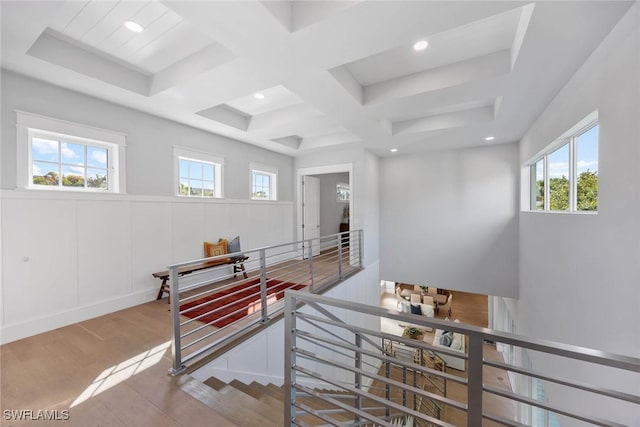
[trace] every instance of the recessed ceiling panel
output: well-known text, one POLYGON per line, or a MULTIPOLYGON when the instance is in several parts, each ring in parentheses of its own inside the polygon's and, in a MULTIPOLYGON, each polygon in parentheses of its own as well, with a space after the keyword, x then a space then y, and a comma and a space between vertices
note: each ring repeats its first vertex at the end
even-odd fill
POLYGON ((294 32, 324 20, 344 9, 358 3, 363 0, 320 1, 294 1, 290 0, 284 1, 279 1, 267 0, 260 3, 274 16, 287 31, 294 32))
POLYGON ((68 38, 81 43, 86 46, 124 61, 150 74, 154 74, 201 50, 214 42, 181 17, 158 1, 136 2, 120 1, 116 2, 93 0, 86 3, 77 11, 77 4, 70 4, 67 8, 73 8, 75 14, 62 14, 65 19, 57 19, 50 23, 50 28, 68 38), (123 25, 126 20, 131 20, 143 26, 145 30, 135 34, 123 25))
POLYGON ((275 86, 225 103, 236 110, 240 111, 249 116, 254 116, 276 110, 302 103, 303 100, 283 86, 275 86))
POLYGON ((522 9, 517 9, 438 34, 424 37, 429 44, 425 50, 415 51, 411 43, 347 64, 347 68, 357 81, 363 86, 367 86, 400 77, 485 55, 510 48, 512 46, 522 9))

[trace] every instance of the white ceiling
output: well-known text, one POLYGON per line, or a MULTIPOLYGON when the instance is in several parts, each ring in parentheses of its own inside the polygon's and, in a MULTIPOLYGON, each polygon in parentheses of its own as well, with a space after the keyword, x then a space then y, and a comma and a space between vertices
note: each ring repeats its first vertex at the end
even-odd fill
POLYGON ((88 1, 2 1, 2 67, 91 95, 289 155, 344 146, 361 146, 385 157, 392 147, 408 154, 432 150, 486 145, 485 136, 496 136, 491 145, 517 141, 555 95, 623 15, 633 2, 599 1, 582 2, 434 1, 192 1, 111 1, 94 0, 88 1), (142 33, 132 33, 122 25, 128 19, 146 26, 142 33), (425 39, 431 45, 424 51, 414 52, 413 42, 425 39), (265 99, 255 99, 254 93, 263 93, 265 99))

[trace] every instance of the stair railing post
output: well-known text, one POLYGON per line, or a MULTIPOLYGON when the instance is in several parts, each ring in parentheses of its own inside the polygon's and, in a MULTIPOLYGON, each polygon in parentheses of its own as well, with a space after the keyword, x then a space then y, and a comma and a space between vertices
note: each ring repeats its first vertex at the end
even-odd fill
POLYGON ((363 261, 362 263, 363 255, 363 235, 362 230, 358 230, 358 267, 362 268, 363 266, 363 261))
POLYGON ((343 234, 340 234, 338 238, 338 246, 337 244, 338 250, 338 276, 341 281, 343 278, 343 267, 342 262, 343 262, 342 258, 343 254, 343 234))
POLYGON ((178 274, 178 267, 174 266, 169 267, 170 279, 170 290, 169 288, 172 317, 172 333, 171 348, 173 363, 172 367, 169 371, 170 375, 175 376, 181 374, 187 368, 182 364, 181 343, 180 318, 179 275, 178 274))
POLYGON ((291 296, 285 295, 285 313, 284 326, 285 333, 284 364, 284 426, 293 426, 296 419, 296 408, 292 404, 296 399, 296 389, 295 391, 296 373, 295 369, 296 359, 295 349, 296 343, 296 320, 295 315, 296 299, 291 296))
POLYGON ((481 335, 473 334, 469 334, 468 371, 467 399, 468 404, 467 417, 467 421, 468 425, 482 425, 483 419, 482 415, 483 381, 483 339, 481 335))
MULTIPOLYGON (((358 372, 362 367, 362 354, 360 350, 362 347, 362 337, 359 333, 355 333, 355 345, 357 349, 355 356, 354 364, 356 371, 354 377, 354 385, 356 389, 360 390, 362 387, 362 375, 358 372)), ((354 406, 357 410, 362 410, 362 398, 358 393, 355 397, 354 406)), ((358 425, 360 418, 357 414, 353 424, 358 425)))
MULTIPOLYGON (((389 361, 385 361, 385 376, 388 380, 389 379, 391 375, 391 364, 389 361)), ((388 403, 390 400, 390 385, 387 381, 385 384, 385 398, 388 403)), ((390 415, 390 407, 387 402, 385 406, 385 416, 388 418, 390 415)), ((386 356, 390 355, 383 352, 384 355, 386 356)), ((385 346, 382 348, 386 350, 385 346)))
POLYGON ((314 281, 314 272, 313 251, 313 244, 312 239, 308 240, 308 244, 307 248, 308 250, 308 255, 310 274, 310 291, 313 292, 315 279, 314 281))
POLYGON ((265 323, 269 320, 267 306, 267 276, 266 257, 266 253, 265 249, 261 249, 259 253, 260 259, 260 288, 261 310, 261 322, 265 323))

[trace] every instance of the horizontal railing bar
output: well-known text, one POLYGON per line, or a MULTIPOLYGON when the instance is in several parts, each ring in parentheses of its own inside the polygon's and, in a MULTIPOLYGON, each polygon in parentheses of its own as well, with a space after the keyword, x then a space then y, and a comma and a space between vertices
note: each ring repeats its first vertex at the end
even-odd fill
POLYGON ((420 396, 436 400, 445 404, 449 405, 466 412, 467 410, 467 405, 462 403, 421 389, 386 377, 357 368, 345 364, 328 358, 323 356, 316 355, 306 350, 296 349, 296 354, 300 357, 305 358, 308 360, 320 361, 326 364, 340 368, 350 372, 358 373, 372 379, 377 380, 383 383, 388 384, 420 396))
MULTIPOLYGON (((363 391, 360 389, 350 386, 341 386, 345 389, 362 397, 375 401, 384 405, 415 417, 425 421, 430 422, 443 427, 455 427, 453 425, 418 412, 409 408, 396 403, 363 391)), ((340 386, 336 381, 326 378, 326 376, 298 366, 292 367, 297 371, 303 372, 324 382, 338 386, 340 386)))
MULTIPOLYGON (((242 306, 235 310, 215 319, 200 326, 180 336, 182 339, 205 328, 210 326, 214 323, 228 318, 247 309, 249 306, 242 306)), ((181 323, 180 326, 184 326, 193 322, 198 321, 203 317, 210 315, 226 308, 224 305, 215 309, 206 312, 198 316, 181 323)), ((252 302, 251 298, 261 295, 261 291, 258 291, 239 299, 235 300, 233 303, 248 300, 252 302)), ((288 288, 267 295, 270 296, 277 296, 277 295, 285 292, 288 288)), ((245 290, 248 288, 245 288, 234 293, 228 294, 220 297, 226 297, 245 290)), ((268 308, 282 301, 278 300, 270 304, 266 304, 268 308)), ((212 301, 193 307, 194 308, 200 307, 208 304, 212 302, 212 301)), ((191 343, 182 347, 185 349, 193 343, 191 343)), ((187 310, 179 312, 181 314, 186 313, 187 310)), ((242 317, 244 318, 255 313, 252 313, 242 317)), ((256 304, 259 300, 255 300, 256 304)), ((259 283, 255 286, 259 286, 259 283)), ((254 287, 253 285, 249 287, 254 287)))
MULTIPOLYGON (((183 362, 186 363, 194 359, 207 352, 218 345, 222 345, 227 342, 232 340, 236 336, 232 335, 227 335, 201 348, 190 353, 182 358, 183 362)), ((201 341, 225 329, 230 326, 234 326, 231 324, 210 333, 198 340, 201 341)), ((258 319, 253 321, 246 325, 243 325, 243 331, 249 328, 257 325, 260 323, 260 319, 258 319)))
MULTIPOLYGON (((232 257, 237 257, 243 254, 254 253, 259 253, 264 250, 265 251, 277 248, 296 245, 318 240, 318 238, 314 239, 309 239, 275 245, 256 248, 250 250, 231 253, 216 256, 212 257, 208 257, 186 261, 172 264, 167 267, 169 270, 173 267, 180 267, 211 261, 216 261, 232 257)), ((336 233, 332 235, 324 236, 322 237, 330 237, 336 235, 345 235, 351 232, 344 232, 342 233, 336 233)), ((359 231, 354 229, 354 233, 359 231)))
POLYGON ((450 355, 462 359, 467 359, 468 357, 466 353, 459 353, 454 350, 434 346, 434 345, 424 341, 420 341, 382 332, 379 332, 363 328, 336 322, 306 313, 296 313, 296 317, 301 319, 306 318, 314 320, 317 322, 327 323, 337 327, 346 328, 360 332, 394 341, 429 350, 450 355))
MULTIPOLYGON (((340 427, 342 426, 342 423, 338 422, 334 419, 326 416, 318 411, 302 403, 298 402, 292 402, 292 406, 299 408, 305 412, 314 416, 328 423, 333 426, 340 427)), ((297 425, 304 426, 306 427, 311 425, 309 424, 298 424, 296 420, 292 420, 297 425)))
POLYGON ((390 427, 394 427, 393 425, 381 420, 377 417, 367 413, 352 406, 347 405, 341 402, 331 398, 326 398, 320 393, 308 388, 296 383, 295 388, 300 389, 312 395, 317 398, 334 405, 344 410, 376 423, 381 423, 380 426, 390 427))
MULTIPOLYGON (((340 319, 335 315, 329 311, 317 304, 313 303, 309 303, 309 306, 333 321, 338 322, 344 325, 346 323, 340 319)), ((358 335, 367 343, 373 347, 379 350, 385 352, 384 348, 378 343, 369 338, 367 334, 355 333, 353 335, 358 335)), ((308 322, 308 319, 304 319, 304 320, 308 322)))
MULTIPOLYGON (((343 413, 348 412, 343 409, 339 408, 336 408, 332 409, 322 409, 318 410, 319 413, 326 414, 332 414, 343 413)), ((365 406, 360 408, 361 410, 366 411, 381 410, 387 408, 385 407, 367 407, 365 406)), ((321 393, 325 397, 331 397, 331 396, 326 395, 328 394, 321 393)), ((348 397, 353 400, 355 398, 352 396, 348 397)))
MULTIPOLYGON (((303 284, 301 283, 297 283, 299 278, 308 277, 309 277, 309 272, 307 268, 306 271, 303 271, 302 274, 296 275, 298 276, 289 277, 285 280, 288 282, 294 282, 297 284, 303 284)), ((286 274, 279 276, 277 276, 273 279, 277 280, 281 280, 279 279, 289 276, 286 274)), ((299 271, 293 271, 295 272, 290 272, 292 273, 296 272, 297 273, 299 271)))
POLYGON ((640 404, 640 396, 635 395, 604 388, 599 388, 593 385, 564 378, 551 377, 535 371, 517 367, 513 365, 505 363, 493 361, 484 360, 482 364, 494 367, 541 379, 547 381, 577 389, 617 399, 626 401, 637 404, 640 404))
POLYGON ((348 358, 353 358, 353 355, 345 353, 342 352, 334 349, 335 347, 336 346, 332 347, 331 346, 319 343, 306 339, 304 340, 311 343, 315 345, 328 350, 334 353, 335 354, 344 356, 348 358))
MULTIPOLYGON (((212 285, 216 283, 220 283, 219 285, 210 289, 191 295, 186 296, 178 301, 181 305, 189 301, 204 297, 210 294, 219 292, 226 289, 240 285, 249 281, 256 278, 251 276, 250 278, 237 280, 229 283, 222 283, 221 284, 222 280, 219 281, 215 280, 207 285, 212 285)), ((180 292, 184 292, 187 290, 180 290, 180 292)))
MULTIPOLYGON (((246 309, 248 307, 240 307, 232 312, 228 313, 221 317, 215 319, 210 322, 200 322, 204 324, 196 328, 181 335, 180 337, 184 338, 189 336, 196 332, 208 327, 216 327, 211 325, 212 324, 226 319, 246 309)), ((205 316, 209 315, 214 312, 221 310, 226 307, 223 306, 205 313, 182 323, 181 322, 181 327, 191 322, 196 321, 205 316)), ((190 345, 186 345, 182 348, 186 348, 190 345)), ((255 314, 251 313, 248 315, 255 314)), ((218 330, 222 328, 218 328, 218 330)))
POLYGON ((382 355, 365 349, 358 350, 358 347, 351 345, 343 345, 331 340, 310 334, 307 336, 308 333, 301 334, 299 330, 297 336, 311 343, 315 343, 314 339, 329 343, 339 347, 345 348, 352 351, 360 351, 358 352, 376 359, 398 365, 408 369, 435 376, 465 385, 467 384, 467 379, 455 376, 441 371, 437 371, 428 367, 405 362, 393 356, 382 355), (309 336, 314 337, 312 340, 309 336))
POLYGON ((489 393, 497 395, 512 400, 534 406, 562 415, 592 424, 598 425, 604 427, 624 427, 624 425, 607 420, 602 419, 591 416, 577 414, 550 404, 538 401, 515 393, 489 386, 484 385, 483 390, 489 393))
POLYGON ((449 374, 442 371, 438 371, 428 367, 424 367, 413 363, 409 364, 392 356, 382 355, 372 351, 363 348, 361 349, 350 344, 348 345, 341 344, 326 338, 317 336, 308 332, 296 330, 296 335, 310 342, 314 343, 314 340, 318 340, 353 351, 356 351, 360 353, 374 358, 401 366, 427 374, 435 376, 465 385, 467 384, 467 379, 449 374))
MULTIPOLYGON (((221 295, 217 297, 200 304, 194 306, 184 310, 180 310, 180 314, 185 314, 205 306, 213 303, 222 298, 229 296, 233 296, 240 293, 257 286, 259 289, 260 283, 252 284, 225 295, 221 295)), ((246 284, 250 283, 248 282, 243 283, 239 282, 228 284, 220 287, 203 293, 205 295, 218 293, 222 291, 246 284)), ((186 298, 180 301, 181 306, 186 299, 186 298)))
MULTIPOLYGON (((267 271, 268 274, 279 271, 284 270, 291 270, 295 271, 296 269, 291 268, 294 266, 301 265, 308 266, 308 260, 292 260, 295 261, 285 265, 281 266, 283 267, 272 268, 268 268, 267 271)), ((289 261, 284 261, 283 264, 288 262, 289 261)))
MULTIPOLYGON (((223 297, 231 296, 236 294, 242 290, 236 292, 216 298, 206 302, 190 308, 180 312, 181 315, 202 307, 209 305, 215 302, 223 297)), ((205 316, 218 311, 224 308, 224 306, 219 307, 204 313, 196 317, 190 319, 184 322, 180 323, 180 326, 184 326, 205 316)), ((255 292, 242 298, 235 300, 235 302, 242 302, 255 296, 260 294, 260 292, 255 292)), ((241 307, 236 311, 245 309, 248 307, 241 307)))
POLYGON ((415 324, 450 330, 467 335, 474 335, 488 340, 497 341, 525 348, 579 360, 636 372, 640 372, 640 358, 616 354, 598 350, 546 340, 519 336, 485 328, 420 316, 411 316, 391 310, 366 305, 351 301, 345 301, 315 294, 301 294, 292 296, 304 302, 311 301, 322 304, 327 304, 340 308, 376 316, 408 321, 415 324))
POLYGON ((531 426, 524 424, 518 422, 513 420, 507 419, 503 417, 497 415, 485 413, 481 415, 486 419, 491 420, 500 424, 505 425, 511 427, 531 427, 531 426))

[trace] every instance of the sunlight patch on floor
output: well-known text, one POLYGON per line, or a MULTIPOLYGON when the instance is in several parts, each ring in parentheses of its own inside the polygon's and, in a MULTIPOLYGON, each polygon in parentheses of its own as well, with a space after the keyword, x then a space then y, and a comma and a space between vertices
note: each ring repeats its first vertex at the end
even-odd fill
POLYGON ((75 400, 70 407, 72 408, 105 391, 158 363, 163 358, 165 351, 171 346, 171 341, 167 341, 145 352, 139 354, 125 361, 104 370, 75 400))

